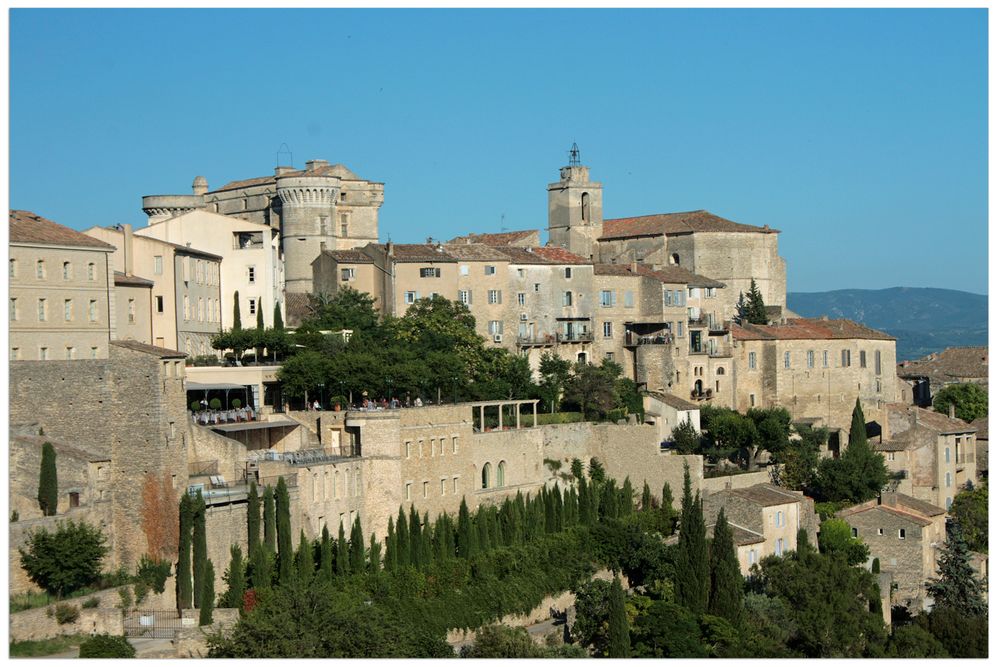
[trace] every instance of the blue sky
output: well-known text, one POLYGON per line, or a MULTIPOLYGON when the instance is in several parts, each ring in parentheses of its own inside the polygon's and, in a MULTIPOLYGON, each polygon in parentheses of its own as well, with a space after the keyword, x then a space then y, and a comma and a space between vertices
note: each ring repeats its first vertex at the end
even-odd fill
POLYGON ((414 242, 468 232, 546 227, 546 184, 555 180, 574 140, 604 191, 605 218, 704 208, 738 222, 781 228, 780 251, 787 261, 790 292, 905 285, 987 292, 987 10, 349 10, 11 10, 10 53, 10 206, 32 210, 72 227, 144 222, 140 199, 145 194, 188 193, 195 174, 205 175, 210 185, 272 173, 279 145, 289 144, 297 167, 313 157, 344 163, 361 176, 386 183, 380 230, 383 241, 414 242))

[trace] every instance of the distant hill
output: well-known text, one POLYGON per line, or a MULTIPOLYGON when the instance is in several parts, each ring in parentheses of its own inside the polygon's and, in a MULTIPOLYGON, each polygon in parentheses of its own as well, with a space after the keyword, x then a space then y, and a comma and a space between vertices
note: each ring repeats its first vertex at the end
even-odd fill
POLYGON ((886 332, 897 338, 897 357, 899 361, 915 359, 948 347, 988 345, 988 296, 949 289, 896 287, 880 290, 849 289, 810 293, 788 292, 787 297, 787 308, 804 317, 847 318, 886 332))

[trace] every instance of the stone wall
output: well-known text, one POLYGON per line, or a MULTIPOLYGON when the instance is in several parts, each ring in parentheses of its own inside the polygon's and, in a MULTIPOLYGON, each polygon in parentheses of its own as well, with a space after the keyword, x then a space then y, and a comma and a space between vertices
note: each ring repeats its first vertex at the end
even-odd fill
POLYGON ((758 484, 771 482, 771 474, 769 470, 762 470, 757 472, 731 475, 719 477, 705 478, 702 483, 702 493, 705 495, 715 493, 727 489, 735 489, 746 488, 758 484))

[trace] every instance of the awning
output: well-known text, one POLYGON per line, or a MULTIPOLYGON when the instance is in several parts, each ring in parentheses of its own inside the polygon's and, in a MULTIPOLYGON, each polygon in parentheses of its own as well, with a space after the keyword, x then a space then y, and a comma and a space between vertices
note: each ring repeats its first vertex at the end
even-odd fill
POLYGON ((187 381, 185 386, 187 391, 198 391, 221 390, 234 390, 232 389, 242 390, 246 389, 246 385, 230 383, 200 383, 187 381))

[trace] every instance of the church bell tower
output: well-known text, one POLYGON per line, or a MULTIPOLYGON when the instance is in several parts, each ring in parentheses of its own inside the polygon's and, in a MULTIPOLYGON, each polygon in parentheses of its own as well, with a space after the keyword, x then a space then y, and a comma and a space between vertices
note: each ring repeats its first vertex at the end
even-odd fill
POLYGON ((560 169, 560 181, 548 185, 548 226, 549 240, 552 245, 563 247, 572 252, 589 259, 596 254, 596 240, 601 235, 603 226, 602 199, 602 187, 600 183, 590 181, 588 167, 581 165, 579 150, 575 142, 569 153, 569 164, 560 169))

